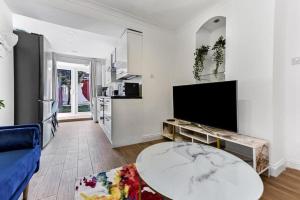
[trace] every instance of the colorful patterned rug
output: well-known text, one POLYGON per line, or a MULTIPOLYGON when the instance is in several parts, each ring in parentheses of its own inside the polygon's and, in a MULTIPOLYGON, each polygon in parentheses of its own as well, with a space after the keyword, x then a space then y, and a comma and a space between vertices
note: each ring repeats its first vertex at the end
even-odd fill
POLYGON ((85 177, 79 178, 76 181, 75 190, 75 200, 163 200, 163 197, 159 194, 155 192, 143 181, 139 177, 135 164, 130 164, 119 168, 113 169, 107 172, 103 172, 85 177))

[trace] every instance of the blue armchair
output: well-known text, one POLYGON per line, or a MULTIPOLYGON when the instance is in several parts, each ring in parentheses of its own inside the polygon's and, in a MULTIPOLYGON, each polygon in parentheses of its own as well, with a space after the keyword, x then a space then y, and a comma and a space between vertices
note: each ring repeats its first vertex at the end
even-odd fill
POLYGON ((39 167, 39 162, 41 154, 40 137, 41 132, 39 125, 21 125, 15 126, 0 127, 0 200, 17 200, 24 191, 23 199, 27 199, 28 189, 28 184, 34 173, 38 171, 39 167))

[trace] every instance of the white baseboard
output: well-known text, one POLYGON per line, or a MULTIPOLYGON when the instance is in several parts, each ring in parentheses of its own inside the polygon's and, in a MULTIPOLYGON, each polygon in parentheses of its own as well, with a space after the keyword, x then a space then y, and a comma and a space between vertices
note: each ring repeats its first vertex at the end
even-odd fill
POLYGON ((129 140, 131 141, 126 140, 120 141, 117 143, 113 143, 112 146, 114 148, 126 146, 140 143, 147 142, 151 141, 156 140, 162 139, 162 137, 160 133, 156 134, 150 134, 144 135, 141 137, 139 137, 134 140, 129 140))
POLYGON ((288 160, 286 163, 286 165, 287 167, 295 169, 300 170, 300 162, 298 161, 292 160, 288 160))
POLYGON ((143 135, 142 139, 144 143, 145 142, 156 140, 162 139, 161 133, 156 133, 158 134, 151 134, 143 135))
POLYGON ((274 164, 270 166, 270 175, 276 177, 278 176, 285 170, 286 166, 286 161, 285 159, 281 159, 281 160, 274 164))

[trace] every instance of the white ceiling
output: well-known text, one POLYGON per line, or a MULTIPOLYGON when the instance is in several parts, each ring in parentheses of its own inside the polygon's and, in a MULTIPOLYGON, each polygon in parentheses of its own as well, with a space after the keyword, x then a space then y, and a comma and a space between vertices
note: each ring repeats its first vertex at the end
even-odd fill
POLYGON ((152 24, 158 25, 165 28, 172 29, 178 29, 194 17, 198 15, 201 11, 209 6, 216 4, 220 0, 88 0, 93 2, 100 6, 115 9, 120 12, 137 18, 152 24))
POLYGON ((21 15, 13 14, 13 28, 23 30, 29 32, 41 34, 45 36, 48 41, 50 45, 51 51, 61 54, 77 56, 91 58, 106 58, 113 50, 117 42, 116 38, 106 36, 63 26, 27 17, 21 15))
POLYGON ((125 27, 130 27, 129 21, 137 23, 140 22, 155 25, 168 30, 175 30, 179 28, 201 13, 201 11, 221 1, 222 0, 28 0, 24 1, 16 0, 5 0, 8 5, 11 9, 15 13, 63 25, 69 26, 86 30, 90 30, 107 34, 118 35, 121 29, 125 27))

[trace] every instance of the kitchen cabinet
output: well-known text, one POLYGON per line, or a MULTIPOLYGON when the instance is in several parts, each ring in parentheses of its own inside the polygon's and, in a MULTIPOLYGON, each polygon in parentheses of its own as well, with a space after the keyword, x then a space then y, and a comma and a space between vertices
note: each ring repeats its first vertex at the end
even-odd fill
POLYGON ((143 40, 143 36, 142 32, 136 31, 129 29, 127 29, 123 34, 121 38, 118 46, 116 52, 116 75, 117 79, 128 79, 131 77, 137 76, 137 75, 141 76, 142 74, 142 62, 143 40))
POLYGON ((106 62, 104 66, 102 68, 102 83, 103 87, 108 87, 111 82, 111 56, 110 56, 106 58, 106 62))
POLYGON ((111 138, 112 132, 112 126, 111 103, 111 98, 109 97, 99 97, 97 101, 98 105, 97 107, 98 119, 99 124, 105 134, 111 143, 112 140, 111 138))
POLYGON ((106 87, 106 62, 105 65, 102 66, 102 74, 101 72, 102 76, 102 87, 106 87))
POLYGON ((99 61, 95 61, 96 71, 96 85, 102 85, 102 68, 103 66, 101 62, 99 61))
POLYGON ((111 141, 111 123, 112 125, 111 118, 111 98, 105 98, 104 101, 104 125, 106 130, 106 134, 109 140, 111 141))
POLYGON ((100 125, 103 124, 104 124, 103 118, 104 120, 103 106, 103 104, 104 106, 103 101, 104 103, 103 98, 99 98, 98 96, 97 101, 97 120, 100 125))
POLYGON ((106 80, 106 86, 110 86, 109 85, 111 82, 111 66, 109 65, 107 65, 105 78, 106 80))

